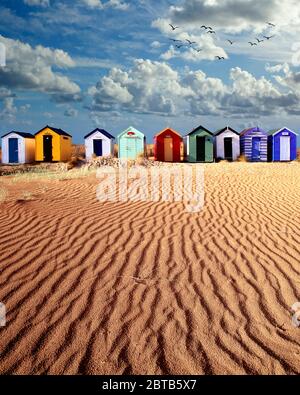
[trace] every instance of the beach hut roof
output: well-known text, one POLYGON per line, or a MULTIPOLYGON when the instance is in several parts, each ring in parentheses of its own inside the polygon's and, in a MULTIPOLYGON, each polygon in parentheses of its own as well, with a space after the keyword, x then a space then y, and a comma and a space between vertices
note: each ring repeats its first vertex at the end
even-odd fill
POLYGON ((61 129, 55 128, 48 125, 45 126, 45 127, 40 130, 36 133, 34 134, 36 135, 43 131, 47 128, 53 131, 59 135, 65 136, 72 137, 71 135, 61 129))
POLYGON ((131 131, 131 132, 136 133, 140 135, 143 135, 143 133, 131 126, 125 130, 118 135, 118 137, 120 137, 125 134, 126 134, 131 131))
POLYGON ((105 136, 110 139, 112 139, 116 138, 109 133, 103 129, 96 128, 96 129, 91 132, 84 137, 85 139, 89 137, 94 134, 94 133, 99 132, 105 136))
POLYGON ((189 133, 185 136, 189 136, 193 134, 199 130, 201 129, 201 130, 205 131, 210 134, 213 135, 214 135, 213 133, 201 125, 199 126, 194 129, 189 133))
POLYGON ((2 138, 3 138, 11 134, 16 134, 20 136, 20 137, 33 139, 35 138, 32 134, 28 133, 15 131, 10 131, 12 132, 9 132, 2 136, 2 138))
POLYGON ((292 133, 296 135, 297 135, 299 134, 286 127, 283 128, 270 130, 270 131, 266 133, 271 136, 271 135, 275 135, 279 133, 284 130, 287 130, 292 133))
POLYGON ((181 137, 180 133, 177 132, 171 128, 166 128, 164 129, 155 135, 154 137, 157 137, 165 132, 169 130, 170 131, 179 136, 180 137, 181 137))
POLYGON ((239 134, 242 136, 246 135, 247 134, 252 131, 259 131, 265 134, 268 134, 265 131, 258 127, 251 127, 253 128, 249 128, 244 130, 239 134))
POLYGON ((239 133, 230 127, 228 125, 227 127, 220 129, 215 132, 215 136, 216 136, 226 131, 227 130, 229 130, 234 133, 238 135, 239 135, 239 133))

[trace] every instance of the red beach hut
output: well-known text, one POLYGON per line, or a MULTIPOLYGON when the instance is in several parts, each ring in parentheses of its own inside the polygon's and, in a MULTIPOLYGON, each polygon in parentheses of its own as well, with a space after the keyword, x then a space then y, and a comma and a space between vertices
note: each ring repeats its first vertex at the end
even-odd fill
POLYGON ((155 160, 159 161, 168 162, 180 162, 181 158, 181 149, 182 139, 181 135, 177 132, 169 128, 162 131, 154 136, 154 154, 155 160))

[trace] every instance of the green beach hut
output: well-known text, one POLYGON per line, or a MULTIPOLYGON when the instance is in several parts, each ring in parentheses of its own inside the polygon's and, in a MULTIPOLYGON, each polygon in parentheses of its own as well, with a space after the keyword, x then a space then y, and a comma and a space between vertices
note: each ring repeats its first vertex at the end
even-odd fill
POLYGON ((124 131, 120 134, 119 134, 117 138, 118 142, 118 155, 120 159, 137 159, 139 155, 144 155, 145 151, 145 144, 146 140, 144 134, 132 127, 130 127, 124 131))
POLYGON ((184 137, 184 144, 185 160, 192 163, 199 162, 208 163, 214 161, 214 134, 202 126, 200 126, 194 129, 194 130, 184 137))

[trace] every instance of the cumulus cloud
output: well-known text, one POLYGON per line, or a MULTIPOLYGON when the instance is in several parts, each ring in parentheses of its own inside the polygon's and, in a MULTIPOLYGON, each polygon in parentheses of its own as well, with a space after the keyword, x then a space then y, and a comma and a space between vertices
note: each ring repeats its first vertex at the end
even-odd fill
POLYGON ((6 48, 6 60, 7 64, 5 68, 0 68, 0 85, 9 89, 22 89, 42 92, 54 95, 65 95, 69 98, 80 94, 80 88, 77 84, 73 82, 67 77, 53 70, 53 68, 67 69, 76 65, 71 57, 64 51, 57 49, 53 50, 39 45, 33 48, 29 45, 17 40, 10 39, 0 36, 0 42, 4 44, 6 48))
POLYGON ((5 120, 11 123, 12 122, 15 120, 16 112, 17 114, 17 109, 15 105, 14 104, 14 99, 11 97, 7 97, 2 100, 3 105, 1 110, 0 108, 0 118, 1 120, 5 120))
POLYGON ((91 109, 94 111, 103 111, 125 109, 130 112, 145 113, 151 113, 165 115, 175 115, 175 104, 173 100, 173 96, 181 96, 182 99, 192 93, 188 87, 186 88, 180 85, 179 81, 180 79, 178 73, 165 63, 157 62, 153 62, 149 60, 138 59, 134 63, 134 67, 127 72, 117 68, 113 68, 108 75, 103 77, 96 86, 90 89, 89 92, 93 99, 91 109))
POLYGON ((214 60, 216 56, 222 56, 228 59, 228 57, 225 51, 221 46, 217 44, 215 40, 212 36, 205 33, 200 29, 191 31, 179 29, 170 32, 170 26, 171 20, 160 18, 152 22, 152 27, 157 28, 164 35, 166 40, 170 38, 172 39, 181 40, 184 46, 177 50, 174 45, 170 45, 169 49, 160 56, 164 60, 169 60, 175 58, 181 58, 188 61, 214 60), (193 47, 189 46, 187 40, 197 43, 193 47), (202 49, 199 52, 195 49, 202 49))
POLYGON ((265 77, 256 78, 255 76, 239 67, 232 68, 229 77, 230 81, 227 85, 220 79, 207 76, 202 70, 191 71, 187 70, 181 75, 166 63, 140 59, 135 61, 133 67, 127 71, 116 68, 112 69, 109 74, 101 78, 97 85, 90 89, 89 93, 92 97, 92 103, 89 109, 95 113, 114 111, 123 111, 142 114, 149 113, 167 116, 185 114, 192 116, 199 115, 206 115, 243 117, 250 116, 257 117, 281 113, 286 114, 296 113, 299 106, 300 92, 300 73, 286 72, 283 76, 273 75, 274 83, 265 77))
POLYGON ((10 97, 15 97, 15 94, 12 93, 11 90, 8 89, 3 87, 0 87, 0 101, 2 101, 7 98, 10 97))
POLYGON ((171 6, 169 10, 169 16, 175 23, 197 27, 201 23, 211 24, 216 28, 227 31, 233 31, 237 32, 253 30, 258 32, 266 28, 265 21, 273 21, 277 26, 299 25, 300 17, 300 10, 298 0, 270 0, 266 1, 258 0, 184 0, 179 6, 171 6))
POLYGON ((31 6, 35 6, 48 7, 50 5, 50 1, 48 0, 24 0, 24 3, 27 5, 31 6))
POLYGON ((171 5, 163 15, 153 21, 152 26, 158 29, 166 37, 171 37, 184 40, 188 34, 199 48, 204 49, 200 53, 182 48, 178 51, 174 51, 171 47, 161 58, 170 59, 174 57, 182 58, 187 61, 204 60, 212 60, 215 56, 246 55, 253 59, 279 62, 285 59, 289 62, 295 62, 293 52, 299 51, 299 43, 295 43, 300 32, 300 8, 297 0, 271 0, 267 1, 257 0, 182 0, 179 5, 171 5), (249 46, 248 41, 253 40, 257 37, 263 38, 262 35, 275 35, 274 39, 262 43, 254 48, 249 46), (210 35, 200 28, 202 24, 210 26, 216 31, 217 35, 210 35), (169 23, 175 24, 180 27, 174 31, 170 29, 169 23), (231 46, 225 41, 229 38, 236 42, 231 46), (267 20, 276 25, 275 27, 268 25, 267 20))
POLYGON ((104 3, 100 0, 81 0, 81 2, 91 8, 98 9, 114 8, 116 9, 125 11, 126 10, 129 8, 129 3, 124 2, 121 0, 109 0, 104 3))
POLYGON ((157 49, 155 48, 160 48, 161 47, 161 43, 158 41, 154 41, 151 43, 151 47, 157 49))

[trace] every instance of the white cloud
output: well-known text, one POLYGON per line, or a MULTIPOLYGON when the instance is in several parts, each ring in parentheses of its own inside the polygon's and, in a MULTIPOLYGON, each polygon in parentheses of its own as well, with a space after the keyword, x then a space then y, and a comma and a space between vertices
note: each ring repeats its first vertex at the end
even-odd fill
POLYGON ((158 41, 154 41, 151 43, 151 47, 157 49, 155 48, 160 48, 161 47, 161 43, 158 41))
POLYGON ((152 27, 159 29, 164 36, 166 41, 170 43, 170 39, 181 40, 175 44, 184 45, 177 50, 174 45, 170 45, 169 49, 160 56, 164 60, 169 60, 173 58, 181 58, 185 60, 194 62, 204 60, 214 60, 216 56, 222 56, 228 59, 228 57, 225 51, 216 41, 216 39, 209 34, 200 29, 198 31, 185 29, 186 30, 178 29, 172 32, 169 25, 172 21, 169 19, 164 19, 160 18, 152 22, 152 27), (189 45, 187 40, 196 43, 191 46, 189 45))
POLYGON ((31 6, 35 6, 48 7, 50 4, 49 0, 24 0, 24 3, 27 5, 31 6))
POLYGON ((53 68, 67 69, 76 65, 71 57, 64 51, 57 49, 53 50, 39 45, 33 48, 29 45, 17 40, 10 39, 0 36, 0 41, 6 46, 7 64, 5 68, 0 68, 0 84, 8 89, 21 89, 30 90, 52 94, 60 95, 75 96, 80 94, 80 88, 77 84, 73 82, 67 77, 53 70, 53 68))
MULTIPOLYGON (((179 53, 174 55, 189 61, 211 59, 217 55, 226 57, 224 53, 247 56, 252 59, 258 60, 282 62, 283 61, 292 62, 295 40, 297 40, 300 32, 300 9, 298 0, 272 0, 268 1, 254 0, 183 0, 178 6, 173 5, 169 7, 166 13, 155 20, 152 25, 160 30, 165 37, 184 38, 184 35, 190 35, 199 47, 204 47, 203 51, 198 54, 181 48, 179 53), (257 46, 251 48, 248 41, 256 41, 256 36, 263 40, 263 35, 276 35, 270 40, 265 40, 257 46), (202 25, 210 26, 216 31, 216 35, 211 35, 201 28, 202 25), (170 29, 169 22, 179 27, 174 32, 170 29), (234 41, 234 45, 229 45, 228 38, 234 41), (212 40, 204 45, 208 36, 212 40), (276 26, 271 26, 266 23, 270 22, 276 26)), ((172 52, 170 48, 163 58, 170 57, 172 52)))
POLYGON ((125 11, 126 10, 129 8, 129 3, 124 2, 121 0, 109 0, 104 3, 100 0, 81 0, 81 2, 91 8, 98 9, 114 8, 116 9, 125 11))
POLYGON ((256 117, 275 114, 282 114, 297 113, 300 97, 300 73, 285 72, 284 76, 274 75, 275 83, 264 77, 257 78, 247 71, 237 67, 231 69, 229 77, 231 82, 226 85, 221 79, 208 77, 202 70, 193 71, 186 69, 182 75, 163 62, 155 62, 140 59, 135 61, 133 68, 126 71, 116 68, 112 69, 110 73, 102 78, 95 87, 91 88, 89 92, 92 97, 92 104, 90 108, 94 114, 108 111, 123 111, 142 114, 149 113, 167 116, 173 115, 188 114, 192 116, 199 115, 206 115, 242 117, 252 116, 256 117))
POLYGON ((296 26, 299 31, 300 11, 298 0, 271 0, 267 1, 255 0, 184 0, 179 6, 171 6, 169 10, 169 17, 175 22, 184 26, 199 27, 199 24, 208 24, 219 30, 230 32, 253 31, 260 32, 266 28, 266 22, 270 21, 280 27, 287 27, 290 29, 296 26))
POLYGON ((134 62, 134 67, 127 72, 114 68, 108 75, 103 77, 96 86, 89 91, 93 98, 92 110, 96 111, 119 110, 120 106, 130 112, 166 114, 175 114, 175 105, 173 101, 173 95, 177 97, 179 95, 183 98, 192 93, 189 88, 182 87, 179 83, 179 77, 178 73, 165 63, 155 62, 148 60, 139 59, 134 62))
POLYGON ((271 66, 268 64, 266 64, 265 69, 270 73, 278 73, 282 71, 288 72, 289 70, 289 65, 286 63, 282 64, 280 64, 272 66, 271 66))
POLYGON ((7 97, 3 99, 3 107, 0 111, 0 118, 1 120, 5 120, 11 123, 12 122, 15 120, 16 112, 17 114, 17 109, 14 104, 14 99, 11 97, 7 97))

